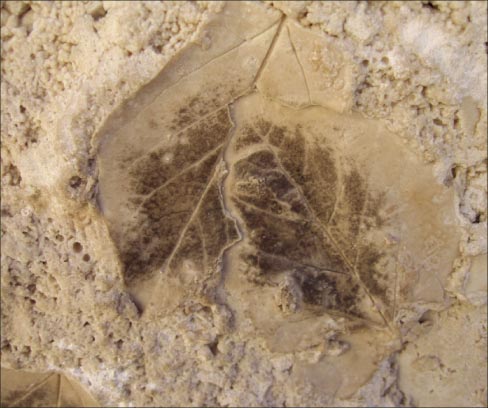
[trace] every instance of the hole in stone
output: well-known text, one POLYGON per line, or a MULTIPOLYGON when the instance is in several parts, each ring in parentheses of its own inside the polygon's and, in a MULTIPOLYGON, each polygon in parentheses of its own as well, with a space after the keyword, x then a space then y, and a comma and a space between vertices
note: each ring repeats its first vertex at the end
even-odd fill
POLYGON ((61 242, 64 241, 64 236, 60 234, 57 234, 55 237, 57 241, 61 242))
POLYGON ((69 182, 69 186, 72 188, 77 188, 81 185, 82 181, 82 179, 78 176, 74 176, 70 178, 69 182))
POLYGON ((22 17, 23 17, 31 10, 31 6, 30 5, 26 5, 24 2, 23 5, 25 8, 21 13, 16 16, 20 19, 22 19, 22 17))
POLYGON ((421 324, 428 325, 426 324, 431 324, 433 318, 432 311, 428 310, 429 311, 424 312, 418 320, 418 323, 421 324))
POLYGON ((89 271, 89 272, 85 274, 85 280, 92 281, 94 280, 94 273, 93 271, 89 271))
POLYGON ((215 341, 208 344, 207 345, 210 350, 211 351, 213 356, 215 356, 219 353, 218 348, 218 340, 215 340, 215 341))
POLYGON ((90 14, 95 22, 106 16, 107 12, 104 8, 103 6, 96 7, 90 14))
POLYGON ((2 351, 9 352, 13 351, 12 350, 11 344, 7 341, 2 345, 2 351))
POLYGON ((85 254, 82 259, 83 261, 88 262, 90 261, 90 256, 89 254, 85 254))
POLYGON ((439 118, 435 118, 433 121, 435 125, 442 126, 442 122, 439 118))
POLYGON ((92 158, 87 161, 87 165, 88 173, 93 174, 95 167, 95 159, 92 158))
POLYGON ((130 294, 129 295, 130 299, 136 308, 138 314, 141 315, 143 311, 144 310, 142 305, 141 302, 136 299, 136 297, 130 294))
POLYGON ((162 49, 163 49, 162 45, 152 45, 152 49, 158 54, 161 54, 162 53, 162 49))
POLYGON ((2 208, 0 212, 0 216, 3 217, 12 217, 12 215, 9 209, 5 208, 2 208))
POLYGON ((203 312, 207 313, 211 313, 211 308, 207 306, 203 306, 202 309, 203 312))
POLYGON ((27 357, 30 356, 31 352, 31 347, 29 346, 25 346, 22 351, 21 354, 27 357))
POLYGON ((439 9, 439 7, 431 2, 432 1, 427 1, 429 2, 425 2, 421 5, 425 8, 428 8, 432 10, 438 11, 439 9))
POLYGON ((80 242, 75 242, 72 247, 74 252, 76 253, 80 253, 83 249, 83 247, 80 242))

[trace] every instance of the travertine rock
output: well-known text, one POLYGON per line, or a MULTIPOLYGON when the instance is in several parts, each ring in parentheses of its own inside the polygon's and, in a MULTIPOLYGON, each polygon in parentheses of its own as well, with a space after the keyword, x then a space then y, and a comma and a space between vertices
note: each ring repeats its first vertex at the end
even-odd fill
POLYGON ((486 18, 478 3, 327 2, 129 3, 108 2, 62 3, 2 2, 2 367, 56 373, 46 380, 75 378, 104 405, 276 406, 446 404, 475 405, 486 405, 486 210, 486 34, 486 18), (472 61, 472 71, 450 63, 454 57, 472 61), (465 334, 471 338, 460 359, 451 352, 463 346, 465 334), (453 332, 456 336, 438 348, 438 338, 453 332))

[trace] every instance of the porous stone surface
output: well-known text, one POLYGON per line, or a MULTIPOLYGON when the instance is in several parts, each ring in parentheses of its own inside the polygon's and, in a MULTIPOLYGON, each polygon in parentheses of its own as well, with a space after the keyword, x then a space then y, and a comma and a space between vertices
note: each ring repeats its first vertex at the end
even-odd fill
POLYGON ((48 2, 8 1, 1 4, 1 181, 1 346, 2 382, 3 404, 55 402, 59 407, 70 398, 83 405, 134 406, 311 406, 486 405, 487 147, 487 19, 485 2, 109 2, 48 2))

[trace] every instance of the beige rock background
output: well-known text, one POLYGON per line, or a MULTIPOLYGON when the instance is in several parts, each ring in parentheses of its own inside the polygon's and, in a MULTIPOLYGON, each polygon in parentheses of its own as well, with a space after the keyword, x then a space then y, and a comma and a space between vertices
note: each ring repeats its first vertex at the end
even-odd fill
MULTIPOLYGON (((277 9, 311 30, 324 36, 355 65, 350 81, 351 109, 381 122, 431 167, 438 182, 456 189, 456 212, 463 234, 445 293, 448 305, 419 305, 403 311, 397 318, 402 336, 402 347, 372 368, 369 381, 352 391, 324 396, 314 393, 314 353, 314 348, 296 353, 270 352, 260 338, 246 337, 229 327, 230 311, 222 306, 204 308, 197 304, 163 318, 152 327, 142 326, 137 308, 124 288, 115 248, 110 239, 104 220, 90 203, 94 183, 94 153, 97 147, 91 137, 116 106, 156 75, 183 46, 193 40, 203 41, 198 32, 210 16, 224 6, 218 2, 2 2, 1 15, 1 103, 2 240, 1 245, 2 367, 37 372, 53 371, 67 374, 87 388, 102 405, 278 406, 285 405, 439 405, 486 406, 487 153, 486 2, 265 2, 261 6, 277 9), (159 367, 157 372, 149 370, 156 356, 159 367)), ((356 352, 353 340, 351 350, 342 355, 338 365, 352 365, 356 352)), ((334 379, 322 379, 334 392, 334 379)))

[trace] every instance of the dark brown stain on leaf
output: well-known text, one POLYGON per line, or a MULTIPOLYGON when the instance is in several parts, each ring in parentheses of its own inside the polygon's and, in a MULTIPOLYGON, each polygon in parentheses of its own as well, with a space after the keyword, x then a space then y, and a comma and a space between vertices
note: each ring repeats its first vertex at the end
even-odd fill
POLYGON ((244 139, 248 148, 255 141, 256 148, 234 164, 235 185, 232 199, 248 234, 248 242, 254 250, 242 255, 242 260, 249 266, 244 271, 248 279, 260 285, 276 281, 276 277, 292 271, 296 282, 300 284, 304 303, 314 309, 336 311, 354 316, 361 316, 359 305, 368 293, 384 298, 385 284, 379 279, 378 264, 383 254, 370 246, 362 246, 360 227, 365 216, 379 223, 377 215, 382 199, 368 193, 366 181, 352 163, 348 172, 344 171, 332 148, 326 145, 327 135, 322 145, 307 139, 301 126, 291 129, 281 126, 274 126, 271 122, 261 119, 252 126, 244 126, 241 134, 247 137, 236 140, 238 150, 242 147, 244 139), (344 172, 344 177, 339 175, 340 169, 344 172))
POLYGON ((328 310, 338 310, 336 311, 352 314, 357 314, 356 298, 359 288, 359 286, 350 275, 331 273, 319 273, 311 271, 307 274, 299 274, 297 278, 300 282, 305 302, 314 306, 321 307, 328 310))
POLYGON ((228 118, 226 109, 221 109, 216 113, 188 128, 177 136, 178 143, 174 149, 163 148, 154 150, 134 163, 129 172, 132 181, 133 191, 139 195, 148 195, 154 190, 173 178, 178 176, 180 172, 214 150, 222 143, 231 128, 231 124, 228 118))
POLYGON ((235 149, 238 151, 244 148, 252 145, 261 142, 261 137, 253 127, 245 127, 240 133, 236 135, 235 149))
MULTIPOLYGON (((138 160, 132 167, 130 173, 134 195, 131 201, 135 208, 135 214, 131 229, 125 236, 120 238, 121 259, 125 267, 125 278, 128 283, 149 276, 156 270, 164 266, 170 256, 174 256, 170 266, 173 267, 187 259, 192 261, 195 268, 203 270, 207 267, 206 263, 217 257, 225 243, 234 240, 237 235, 234 224, 224 215, 215 178, 215 169, 221 158, 223 144, 232 126, 226 109, 222 109, 195 123, 178 134, 178 142, 174 148, 156 149, 138 160)), ((199 104, 195 100, 193 108, 199 104)), ((196 114, 192 111, 192 119, 196 114)))

